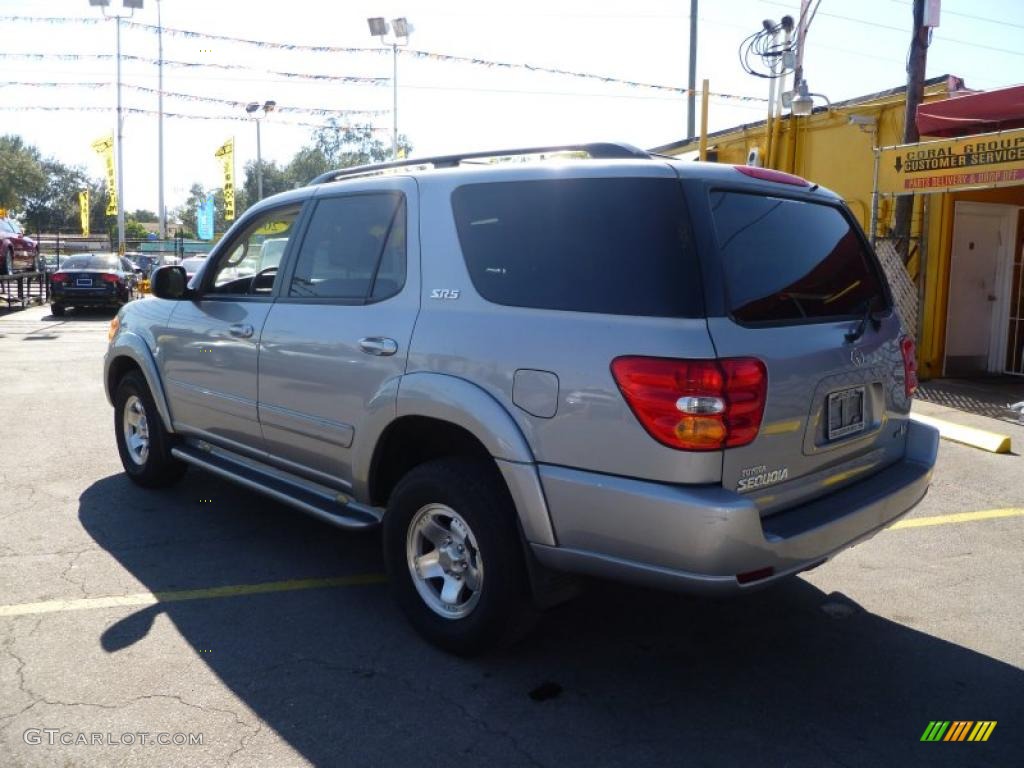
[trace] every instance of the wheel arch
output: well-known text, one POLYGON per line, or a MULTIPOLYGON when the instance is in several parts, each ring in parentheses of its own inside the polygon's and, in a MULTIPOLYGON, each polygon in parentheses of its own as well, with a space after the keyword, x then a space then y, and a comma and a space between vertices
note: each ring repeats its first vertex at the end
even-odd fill
POLYGON ((469 381, 445 374, 415 373, 401 377, 394 418, 381 430, 365 463, 364 487, 371 504, 383 505, 400 477, 418 464, 443 456, 466 455, 493 460, 514 502, 526 541, 556 543, 533 454, 524 436, 510 414, 493 396, 469 381))
POLYGON ((114 345, 110 348, 105 359, 104 385, 108 401, 112 404, 118 381, 131 370, 139 370, 145 379, 164 426, 168 433, 173 433, 172 420, 164 389, 161 382, 155 361, 146 344, 138 335, 122 332, 116 337, 114 345))

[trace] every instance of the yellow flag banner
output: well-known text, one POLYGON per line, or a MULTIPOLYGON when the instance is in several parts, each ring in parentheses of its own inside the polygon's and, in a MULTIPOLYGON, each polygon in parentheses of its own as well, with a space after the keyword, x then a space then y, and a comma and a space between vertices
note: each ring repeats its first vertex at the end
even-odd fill
POLYGON ((84 190, 79 192, 80 215, 82 235, 87 237, 90 233, 90 194, 89 190, 84 190))
POLYGON ((105 215, 112 216, 118 213, 118 203, 116 187, 114 152, 114 140, 112 134, 92 142, 92 149, 101 156, 105 164, 107 179, 108 203, 105 215))
POLYGON ((222 162, 223 174, 224 219, 231 222, 235 217, 234 159, 234 137, 227 139, 215 152, 215 157, 222 162))

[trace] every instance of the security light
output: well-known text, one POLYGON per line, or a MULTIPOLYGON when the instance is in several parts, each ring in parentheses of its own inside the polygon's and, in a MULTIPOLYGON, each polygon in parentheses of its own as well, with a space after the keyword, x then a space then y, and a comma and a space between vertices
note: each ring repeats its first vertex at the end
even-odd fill
POLYGON ((807 116, 811 114, 813 110, 814 102, 809 93, 807 81, 802 79, 792 97, 790 109, 793 116, 807 116))
POLYGON ((263 106, 264 113, 268 113, 274 110, 276 106, 276 101, 271 100, 267 100, 263 106))
POLYGON ((109 0, 89 0, 90 6, 97 7, 105 7, 109 6, 109 0))
POLYGON ((412 30, 412 26, 405 17, 393 18, 391 23, 396 37, 401 38, 408 38, 410 33, 412 30))
POLYGON ((383 17, 374 17, 366 19, 372 36, 382 37, 388 33, 389 29, 388 24, 383 17))
POLYGON ((123 0, 123 7, 134 10, 137 9, 142 9, 144 0, 123 0))
POLYGON ((246 112, 251 114, 259 110, 260 106, 258 102, 249 102, 245 108, 246 112))

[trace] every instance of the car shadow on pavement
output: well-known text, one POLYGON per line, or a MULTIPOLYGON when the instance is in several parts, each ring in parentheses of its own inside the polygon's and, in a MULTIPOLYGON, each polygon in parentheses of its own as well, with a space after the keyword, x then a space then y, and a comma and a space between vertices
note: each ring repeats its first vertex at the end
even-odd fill
POLYGON ((79 322, 85 322, 108 323, 117 313, 117 308, 111 307, 73 307, 66 310, 64 315, 58 317, 51 313, 38 319, 42 322, 54 323, 79 322))
MULTIPOLYGON (((109 654, 144 645, 155 616, 164 613, 193 648, 226 686, 286 743, 314 765, 423 765, 467 761, 482 765, 762 765, 767 766, 1016 765, 1024 751, 1024 672, 1011 665, 870 613, 842 595, 827 595, 799 578, 768 591, 720 602, 594 582, 579 599, 548 612, 528 639, 502 653, 470 660, 451 657, 423 643, 405 623, 382 585, 310 590, 156 604, 127 615, 95 639, 109 654), (919 740, 930 720, 998 720, 988 743, 923 743, 919 740)), ((211 476, 190 470, 187 481, 158 493, 137 488, 120 474, 95 482, 80 497, 79 520, 95 541, 152 592, 382 571, 377 535, 339 532, 211 476)), ((259 744, 252 743, 247 760, 259 763, 259 744)), ((959 595, 949 594, 949 611, 956 611, 959 595)))

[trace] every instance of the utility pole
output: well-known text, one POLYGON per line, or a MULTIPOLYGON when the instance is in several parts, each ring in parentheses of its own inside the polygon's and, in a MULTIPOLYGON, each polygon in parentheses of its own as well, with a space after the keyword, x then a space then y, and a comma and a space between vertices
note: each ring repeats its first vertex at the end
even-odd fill
POLYGON ((695 135, 695 96, 697 52, 697 24, 698 0, 690 0, 689 55, 689 65, 687 99, 687 138, 692 139, 695 135))
POLYGON ((116 169, 117 209, 118 253, 122 256, 126 251, 125 235, 125 207, 123 189, 123 119, 121 85, 121 18, 118 14, 115 18, 116 30, 116 169))
POLYGON ((158 34, 158 177, 158 202, 159 234, 160 240, 165 240, 167 235, 164 193, 164 138, 163 123, 164 119, 163 100, 163 65, 162 42, 162 24, 160 0, 157 0, 158 34))
MULTIPOLYGON (((916 124, 916 111, 923 99, 924 84, 930 28, 924 25, 924 20, 926 0, 913 0, 913 32, 907 66, 907 82, 906 105, 903 143, 916 143, 919 139, 919 134, 916 124)), ((905 263, 909 256, 909 243, 914 199, 914 195, 901 195, 896 199, 895 212, 894 232, 901 257, 905 263)))

